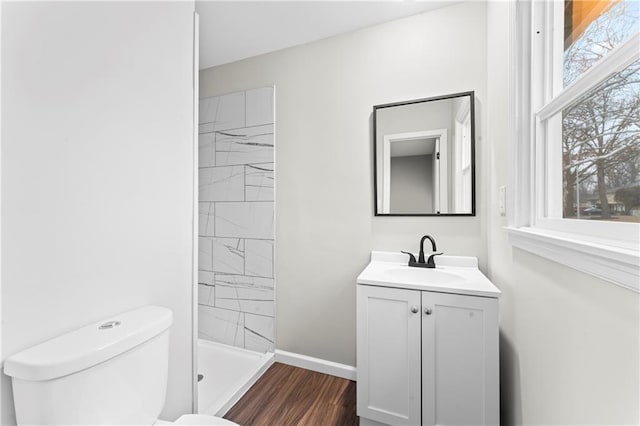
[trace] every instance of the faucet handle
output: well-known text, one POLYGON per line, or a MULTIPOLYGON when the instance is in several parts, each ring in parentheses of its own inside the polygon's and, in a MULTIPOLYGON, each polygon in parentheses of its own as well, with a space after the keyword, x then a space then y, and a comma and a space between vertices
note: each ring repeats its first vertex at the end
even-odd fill
POLYGON ((429 256, 426 263, 427 264, 427 268, 435 268, 436 266, 434 261, 434 257, 439 255, 443 255, 443 253, 441 252, 439 253, 433 253, 430 255, 429 256))
POLYGON ((416 259, 414 255, 412 253, 404 251, 402 251, 400 252, 406 254, 410 256, 409 263, 409 264, 416 263, 416 259))

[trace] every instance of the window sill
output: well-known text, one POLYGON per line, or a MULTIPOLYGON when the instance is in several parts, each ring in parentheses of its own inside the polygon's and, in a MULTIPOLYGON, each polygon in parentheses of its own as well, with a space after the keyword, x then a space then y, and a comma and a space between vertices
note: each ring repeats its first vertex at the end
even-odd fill
POLYGON ((507 227, 511 244, 516 247, 530 252, 545 258, 613 283, 634 291, 640 293, 640 251, 626 248, 621 248, 614 245, 587 239, 583 236, 528 227, 507 227))

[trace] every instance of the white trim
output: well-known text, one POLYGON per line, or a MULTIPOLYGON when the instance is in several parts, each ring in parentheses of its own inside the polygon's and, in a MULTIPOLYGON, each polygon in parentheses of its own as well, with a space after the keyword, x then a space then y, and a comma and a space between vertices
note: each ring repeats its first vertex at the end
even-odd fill
POLYGON ((448 191, 440 191, 440 186, 447 187, 448 181, 447 158, 447 138, 448 128, 400 133, 384 135, 383 138, 382 199, 382 214, 390 214, 390 181, 391 143, 402 142, 427 138, 428 139, 437 138, 435 152, 440 152, 440 161, 436 163, 434 154, 434 163, 438 166, 434 170, 433 194, 434 198, 433 212, 440 211, 442 205, 447 206, 447 211, 444 213, 448 213, 448 191))
POLYGON ((441 161, 437 157, 437 153, 439 152, 441 144, 440 141, 440 137, 437 137, 435 141, 434 150, 432 157, 432 174, 433 190, 432 194, 433 200, 432 199, 434 213, 440 212, 441 208, 440 197, 440 188, 441 184, 440 179, 440 174, 441 170, 440 165, 441 161))
MULTIPOLYGON (((278 167, 276 144, 278 141, 279 136, 276 115, 277 111, 276 109, 277 99, 276 86, 274 85, 268 86, 273 88, 273 99, 272 103, 273 115, 273 143, 274 147, 273 152, 273 166, 274 170, 273 189, 274 201, 273 216, 273 224, 274 228, 272 269, 273 277, 273 295, 278 294, 278 274, 276 268, 278 257, 277 242, 275 237, 279 231, 277 221, 277 206, 275 200, 278 200, 278 186, 276 178, 279 174, 278 167)), ((278 310, 278 305, 277 298, 274 296, 273 305, 274 312, 273 337, 274 352, 277 344, 277 328, 275 324, 276 319, 275 314, 278 310)))
POLYGON ((390 213, 390 191, 391 151, 390 153, 392 139, 390 139, 392 135, 385 135, 383 139, 383 183, 382 188, 383 192, 382 197, 382 213, 390 213))
POLYGON ((575 239, 580 239, 587 242, 597 243, 612 247, 630 250, 640 253, 640 236, 639 231, 640 225, 637 223, 613 223, 610 221, 604 221, 584 219, 573 219, 549 218, 539 218, 536 223, 537 228, 545 229, 551 232, 559 232, 573 235, 575 239), (590 232, 585 232, 586 228, 590 232))
POLYGON ((533 169, 532 124, 530 118, 531 86, 525 83, 532 80, 531 55, 526 46, 532 46, 532 25, 530 5, 527 1, 509 2, 511 20, 510 25, 510 40, 514 40, 510 46, 511 65, 510 86, 508 90, 510 95, 511 103, 509 110, 509 117, 511 142, 510 146, 511 156, 507 202, 507 214, 508 224, 513 227, 526 226, 532 224, 533 192, 533 185, 531 173, 533 169))
POLYGON ((436 211, 444 214, 447 213, 452 213, 449 207, 449 190, 450 186, 449 177, 449 155, 448 148, 449 144, 448 139, 448 133, 447 129, 442 129, 444 130, 438 139, 437 148, 441 159, 437 160, 438 166, 438 175, 439 179, 438 184, 438 205, 436 211))
POLYGON ((569 234, 525 227, 517 228, 509 227, 508 231, 511 244, 516 247, 597 277, 634 291, 640 293, 640 257, 637 251, 618 248, 597 243, 592 243, 573 237, 569 234))
POLYGON ((594 88, 614 73, 622 70, 630 65, 640 57, 640 33, 633 36, 622 45, 618 46, 610 52, 602 59, 585 72, 579 79, 559 93, 556 97, 543 107, 536 114, 540 120, 545 120, 560 112, 568 106, 575 102, 587 92, 594 88))
MULTIPOLYGON (((564 58, 564 17, 565 1, 552 1, 548 9, 552 13, 547 22, 553 27, 549 38, 550 44, 547 46, 551 54, 550 69, 548 69, 550 86, 548 91, 555 97, 563 90, 564 58)), ((547 101, 551 100, 550 97, 547 101)))
POLYGON ((454 170, 452 171, 449 186, 452 190, 451 198, 450 202, 451 206, 451 212, 471 212, 471 206, 472 166, 470 149, 471 129, 470 102, 465 102, 460 106, 455 114, 454 125, 454 130, 451 144, 452 148, 451 156, 453 157, 452 165, 454 170), (463 165, 463 158, 468 151, 469 157, 463 165))
MULTIPOLYGON (((0 242, 2 241, 2 218, 1 214, 2 208, 1 209, 2 203, 1 191, 2 185, 1 173, 2 155, 2 139, 0 136, 0 242)), ((2 248, 1 250, 2 244, 0 243, 0 296, 2 293, 2 272, 2 248)), ((2 44, 1 42, 2 38, 2 4, 0 1, 0 47, 2 44)), ((2 419, 3 393, 2 387, 0 385, 0 419, 2 419)), ((2 341, 2 331, 0 326, 0 359, 2 358, 1 354, 3 354, 2 341)), ((1 101, 0 104, 0 135, 2 134, 1 130, 2 128, 2 112, 1 101)), ((2 55, 0 53, 0 82, 2 81, 2 58, 1 60, 2 55)), ((0 318, 4 318, 2 315, 2 305, 0 302, 0 318)), ((2 85, 0 84, 0 101, 2 98, 1 94, 2 92, 2 85)), ((4 368, 3 362, 0 361, 0 368, 4 368)))
POLYGON ((437 141, 437 151, 440 157, 437 161, 438 169, 438 193, 437 197, 438 203, 436 212, 445 213, 450 213, 448 197, 449 179, 448 180, 449 173, 448 166, 449 162, 448 141, 448 129, 439 129, 440 135, 437 141))
POLYGON ((192 224, 192 287, 191 291, 192 355, 192 413, 198 413, 198 382, 197 378, 198 374, 198 256, 199 202, 199 183, 198 179, 199 153, 198 133, 199 111, 199 15, 194 10, 193 15, 193 53, 192 51, 193 75, 193 128, 192 145, 193 155, 192 159, 193 165, 192 213, 193 211, 192 224))
POLYGON ((275 354, 275 361, 285 364, 318 372, 354 381, 356 380, 356 368, 352 366, 309 356, 290 352, 276 349, 275 354))
POLYGON ((455 121, 461 122, 465 120, 469 115, 470 117, 471 102, 463 102, 457 109, 456 113, 455 114, 455 121))

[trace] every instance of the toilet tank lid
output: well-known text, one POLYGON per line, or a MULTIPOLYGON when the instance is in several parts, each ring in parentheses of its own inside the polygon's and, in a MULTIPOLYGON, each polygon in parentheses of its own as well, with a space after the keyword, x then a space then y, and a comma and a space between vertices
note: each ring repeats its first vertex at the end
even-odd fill
POLYGON ((166 308, 157 306, 147 306, 113 316, 52 339, 15 354, 5 360, 4 373, 12 377, 32 381, 49 380, 68 375, 96 365, 137 346, 167 330, 172 325, 172 311, 166 308))

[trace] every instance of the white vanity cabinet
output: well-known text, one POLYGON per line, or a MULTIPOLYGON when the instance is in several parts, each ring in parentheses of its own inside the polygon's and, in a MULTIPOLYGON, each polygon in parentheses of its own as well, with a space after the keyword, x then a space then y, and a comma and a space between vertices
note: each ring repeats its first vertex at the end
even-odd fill
POLYGON ((361 424, 416 425, 499 425, 498 289, 495 296, 460 294, 447 292, 364 284, 357 284, 357 413, 361 418, 361 424))

